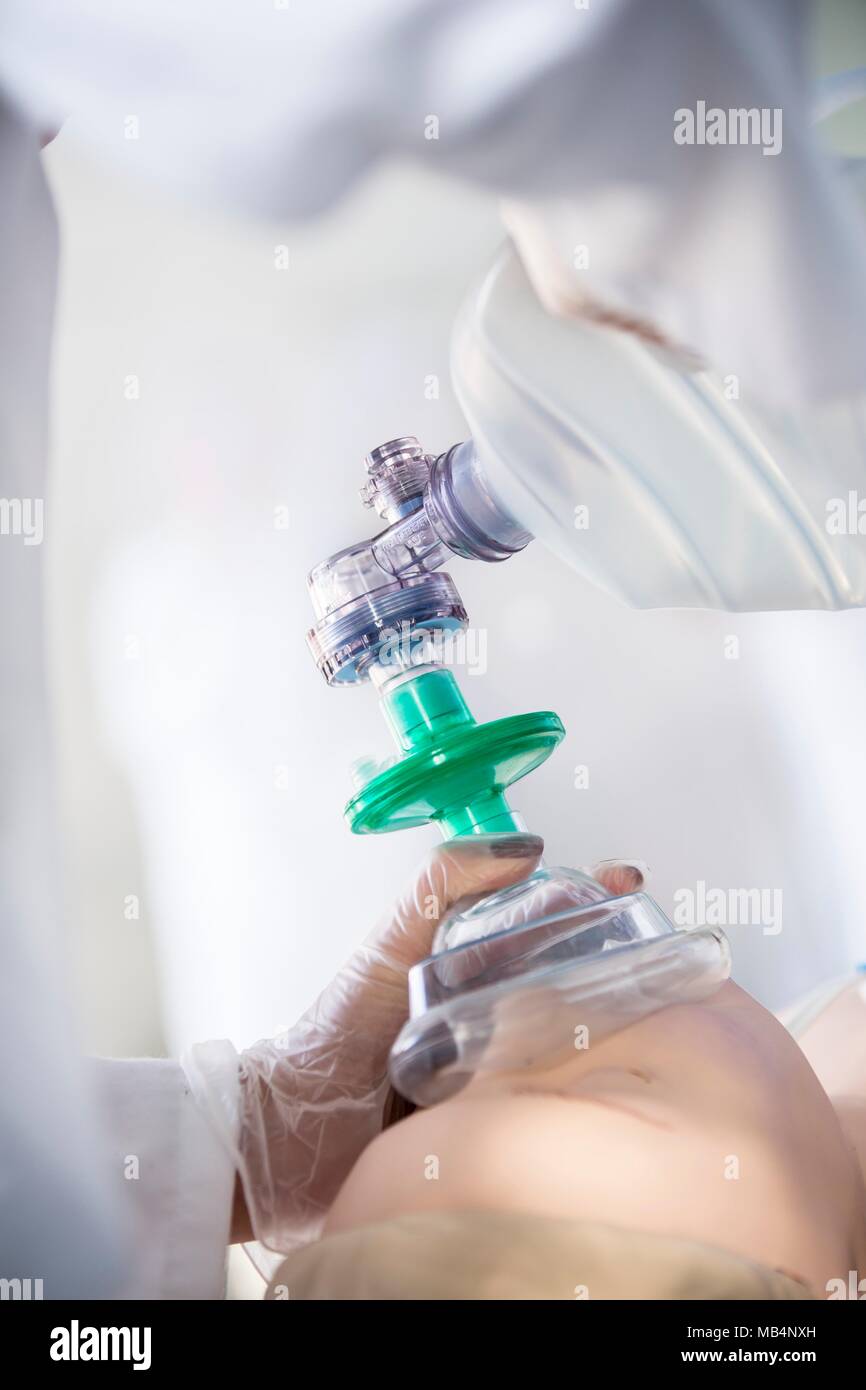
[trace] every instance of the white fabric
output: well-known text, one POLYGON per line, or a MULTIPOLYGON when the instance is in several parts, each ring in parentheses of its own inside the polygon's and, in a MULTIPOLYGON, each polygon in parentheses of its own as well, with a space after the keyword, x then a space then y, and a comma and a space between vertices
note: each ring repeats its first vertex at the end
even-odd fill
POLYGON ((814 140, 806 48, 809 6, 794 0, 592 0, 585 9, 564 0, 328 0, 316 5, 236 0, 153 0, 7 0, 0 23, 0 80, 39 123, 53 125, 68 117, 82 139, 134 173, 148 173, 191 194, 282 218, 319 212, 383 155, 411 158, 540 205, 549 253, 571 269, 576 246, 587 246, 590 264, 578 274, 581 287, 619 312, 639 316, 768 395, 795 402, 857 388, 866 382, 866 249, 856 209, 814 140), (675 113, 703 101, 711 108, 782 111, 782 151, 767 156, 759 145, 680 145, 674 141, 675 113))
POLYGON ((230 1042, 207 1044, 207 1066, 214 1085, 227 1103, 222 1119, 224 1130, 221 1138, 206 1111, 199 1105, 183 1068, 173 1060, 98 1060, 91 1063, 106 1130, 108 1154, 118 1201, 128 1208, 132 1233, 132 1258, 123 1279, 113 1292, 124 1297, 171 1299, 214 1299, 224 1295, 225 1263, 236 1169, 230 1143, 236 1141, 238 1090, 238 1058, 230 1042))
POLYGON ((21 505, 17 526, 11 509, 6 513, 0 546, 0 1006, 0 1278, 42 1279, 45 1298, 106 1296, 123 1272, 124 1231, 119 1211, 106 1197, 102 1156, 75 1046, 75 1030, 62 986, 69 967, 57 907, 57 852, 43 658, 42 571, 52 525, 45 483, 48 371, 57 251, 56 227, 34 134, 0 102, 0 187, 4 204, 0 248, 0 330, 3 340, 0 386, 0 497, 21 505), (42 504, 42 524, 34 526, 42 504))
MULTIPOLYGON (((5 339, 0 384, 0 497, 29 505, 18 528, 10 511, 0 538, 0 697, 3 703, 0 724, 0 1047, 4 1061, 0 1093, 0 1278, 41 1279, 44 1297, 218 1297, 221 1293, 235 1169, 230 1155, 195 1102, 179 1064, 164 1061, 98 1062, 85 1068, 76 1055, 74 1022, 63 987, 70 970, 57 900, 58 861, 50 761, 51 731, 45 696, 42 598, 43 566, 51 551, 52 513, 46 478, 49 361, 57 250, 55 218, 41 167, 38 133, 0 102, 0 182, 4 210, 0 256, 0 326, 5 339), (139 1179, 124 1177, 124 1163, 137 1157, 139 1179), (41 537, 35 506, 41 504, 41 537)), ((231 1126, 230 1103, 238 1088, 238 1060, 229 1044, 211 1044, 207 1058, 226 1101, 224 1124, 231 1126)))

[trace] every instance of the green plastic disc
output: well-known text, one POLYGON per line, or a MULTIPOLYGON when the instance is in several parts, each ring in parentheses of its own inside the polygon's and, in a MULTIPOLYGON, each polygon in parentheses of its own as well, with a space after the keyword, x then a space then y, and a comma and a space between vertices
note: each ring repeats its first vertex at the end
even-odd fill
POLYGON ((353 833, 379 833, 437 822, 447 837, 509 828, 509 821, 516 826, 504 795, 505 789, 540 765, 553 752, 566 733, 562 722, 554 712, 542 711, 511 716, 482 724, 464 723, 448 728, 371 779, 347 804, 344 814, 353 833))

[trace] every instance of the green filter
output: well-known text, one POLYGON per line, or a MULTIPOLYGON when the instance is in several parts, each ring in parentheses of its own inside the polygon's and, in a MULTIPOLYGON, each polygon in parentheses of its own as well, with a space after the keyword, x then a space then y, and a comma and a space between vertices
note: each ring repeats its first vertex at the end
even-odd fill
POLYGON ((401 755, 398 761, 372 778, 347 804, 344 814, 353 833, 378 833, 436 822, 445 838, 476 833, 506 832, 523 828, 504 795, 506 788, 544 762, 564 736, 564 726, 556 714, 546 711, 517 715, 477 725, 451 671, 440 668, 395 681, 382 692, 383 709, 401 755))

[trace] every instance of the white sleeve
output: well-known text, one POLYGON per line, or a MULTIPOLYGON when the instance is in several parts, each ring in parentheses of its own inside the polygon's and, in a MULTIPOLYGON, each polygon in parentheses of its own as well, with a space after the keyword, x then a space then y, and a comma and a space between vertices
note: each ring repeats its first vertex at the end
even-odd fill
POLYGON ((132 1260, 128 1284, 116 1291, 122 1297, 165 1299, 215 1299, 224 1294, 226 1256, 235 1179, 235 1165, 226 1139, 237 1127, 238 1057, 230 1042, 205 1044, 210 1069, 216 1074, 226 1107, 220 1126, 199 1106, 182 1066, 174 1060, 97 1060, 90 1063, 114 1183, 130 1217, 132 1260))
POLYGON ((6 347, 0 393, 0 493, 20 505, 0 539, 0 744, 0 1200, 0 1279, 36 1281, 44 1299, 100 1299, 128 1295, 216 1297, 220 1292, 234 1176, 230 1145, 238 1080, 237 1058, 229 1044, 210 1044, 199 1051, 223 1084, 210 1088, 222 1104, 218 1137, 193 1099, 180 1066, 167 1061, 85 1063, 79 1054, 70 980, 74 977, 73 942, 66 930, 56 884, 60 853, 55 815, 51 725, 46 699, 42 556, 54 534, 53 500, 45 480, 48 364, 57 249, 55 222, 33 128, 9 111, 0 94, 0 187, 3 198, 3 253, 0 257, 0 300, 6 347))

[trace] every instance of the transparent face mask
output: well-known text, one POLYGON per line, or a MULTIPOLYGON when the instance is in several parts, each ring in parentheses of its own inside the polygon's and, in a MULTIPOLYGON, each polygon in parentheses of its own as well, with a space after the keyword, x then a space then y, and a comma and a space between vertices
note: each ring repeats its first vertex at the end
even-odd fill
POLYGON ((431 957, 412 968, 409 977, 410 1016, 392 1049, 389 1070, 395 1089, 420 1106, 429 1106, 459 1092, 473 1077, 522 1070, 543 1070, 559 1064, 611 1034, 668 1005, 698 1002, 712 994, 730 975, 730 950, 724 933, 717 929, 676 930, 652 898, 642 892, 611 898, 592 878, 573 870, 540 868, 527 880, 454 912, 439 928, 431 957))

